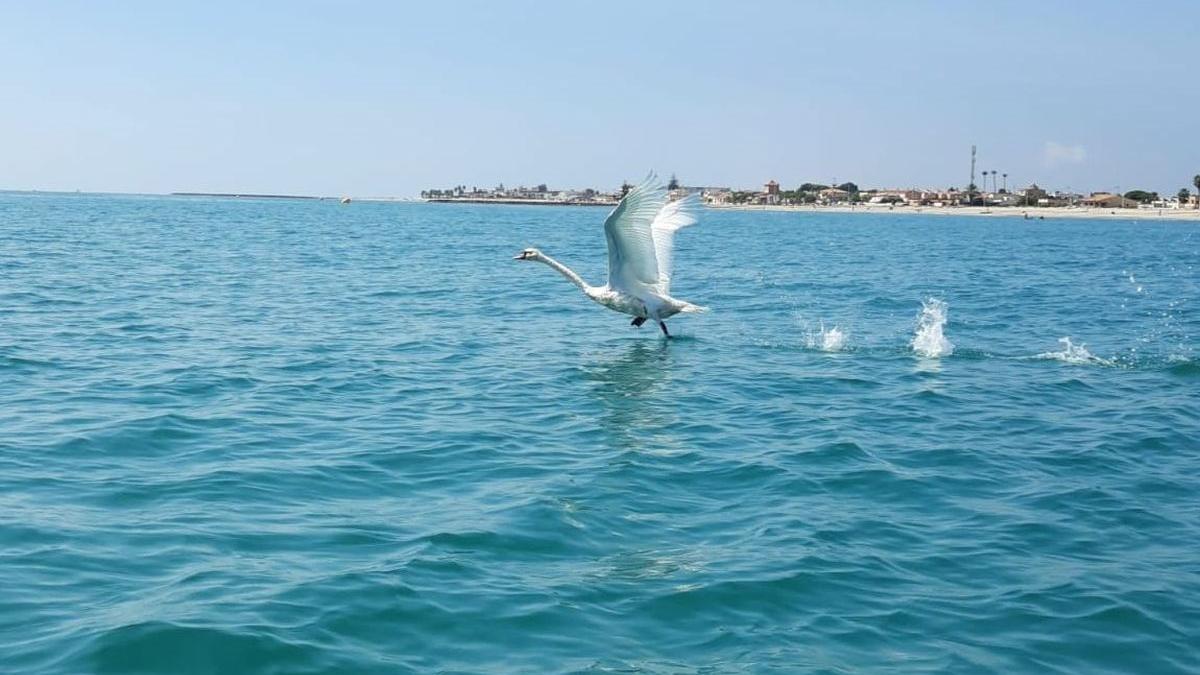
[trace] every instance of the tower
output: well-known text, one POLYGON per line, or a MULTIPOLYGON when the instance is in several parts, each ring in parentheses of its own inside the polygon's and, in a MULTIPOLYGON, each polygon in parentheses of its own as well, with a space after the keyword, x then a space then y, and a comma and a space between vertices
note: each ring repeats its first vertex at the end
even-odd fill
MULTIPOLYGON (((971 166, 970 179, 969 186, 974 186, 975 175, 976 155, 976 146, 972 144, 971 149, 971 166)), ((968 193, 972 190, 968 189, 968 193)))

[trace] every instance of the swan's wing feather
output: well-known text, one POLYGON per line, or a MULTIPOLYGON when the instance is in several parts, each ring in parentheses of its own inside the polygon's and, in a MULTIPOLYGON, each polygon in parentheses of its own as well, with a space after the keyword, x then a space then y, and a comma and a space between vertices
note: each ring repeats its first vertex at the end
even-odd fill
POLYGON ((655 285, 660 280, 651 225, 666 201, 666 190, 652 172, 642 183, 631 189, 607 218, 604 224, 609 258, 609 285, 629 290, 639 285, 655 285))
POLYGON ((700 203, 698 195, 694 193, 683 198, 667 204, 662 208, 653 221, 651 228, 659 274, 658 284, 661 294, 668 295, 673 271, 673 243, 675 232, 696 223, 700 203))

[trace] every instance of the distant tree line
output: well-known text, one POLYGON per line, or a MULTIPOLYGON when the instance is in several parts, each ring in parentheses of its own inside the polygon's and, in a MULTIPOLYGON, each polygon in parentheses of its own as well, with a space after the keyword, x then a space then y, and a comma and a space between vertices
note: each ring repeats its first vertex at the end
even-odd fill
POLYGON ((1150 192, 1138 189, 1140 190, 1131 190, 1125 193, 1124 198, 1144 204, 1159 200, 1159 194, 1156 192, 1150 192))
MULTIPOLYGON (((458 185, 448 189, 431 189, 423 190, 420 194, 422 198, 453 198, 458 197, 505 193, 507 189, 502 182, 490 191, 473 186, 468 190, 466 185, 458 185)), ((544 194, 549 192, 547 184, 541 183, 531 190, 522 187, 518 189, 525 192, 531 191, 544 194)))
MULTIPOLYGON (((787 203, 804 204, 814 203, 819 199, 821 191, 829 189, 830 185, 807 182, 792 190, 781 190, 779 194, 781 200, 787 203)), ((733 191, 730 196, 730 201, 735 204, 739 204, 753 201, 761 196, 763 192, 751 191, 733 191)), ((857 202, 861 200, 859 187, 854 182, 847 182, 833 186, 847 193, 847 199, 852 202, 857 202)))
MULTIPOLYGON (((1156 192, 1137 189, 1126 192, 1123 196, 1127 199, 1145 204, 1160 200, 1160 195, 1156 192)), ((1177 192, 1176 197, 1182 206, 1190 200, 1192 192, 1187 188, 1183 187, 1177 192)), ((1193 183, 1200 192, 1200 175, 1196 175, 1193 179, 1193 183)))
MULTIPOLYGON (((1193 193, 1186 187, 1179 190, 1176 196, 1179 202, 1181 207, 1187 204, 1193 193)), ((1192 177, 1192 184, 1196 189, 1196 194, 1200 197, 1200 173, 1192 177)), ((1199 198, 1193 208, 1200 209, 1200 200, 1199 198)))

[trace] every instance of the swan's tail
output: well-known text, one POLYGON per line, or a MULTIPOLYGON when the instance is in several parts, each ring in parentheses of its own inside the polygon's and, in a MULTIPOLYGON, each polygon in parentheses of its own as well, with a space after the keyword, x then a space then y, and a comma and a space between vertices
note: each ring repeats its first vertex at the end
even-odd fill
POLYGON ((680 310, 681 313, 704 313, 710 311, 708 307, 696 305, 690 302, 682 301, 682 306, 680 310))

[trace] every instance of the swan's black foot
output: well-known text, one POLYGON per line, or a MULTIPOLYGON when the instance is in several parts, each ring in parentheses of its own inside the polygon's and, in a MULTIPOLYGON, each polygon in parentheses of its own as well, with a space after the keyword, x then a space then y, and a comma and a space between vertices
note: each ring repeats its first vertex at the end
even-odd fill
POLYGON ((658 321, 659 325, 663 333, 667 338, 671 337, 666 325, 664 321, 658 321))
POLYGON ((632 320, 631 325, 639 328, 643 325, 646 320, 646 317, 637 317, 632 320))

